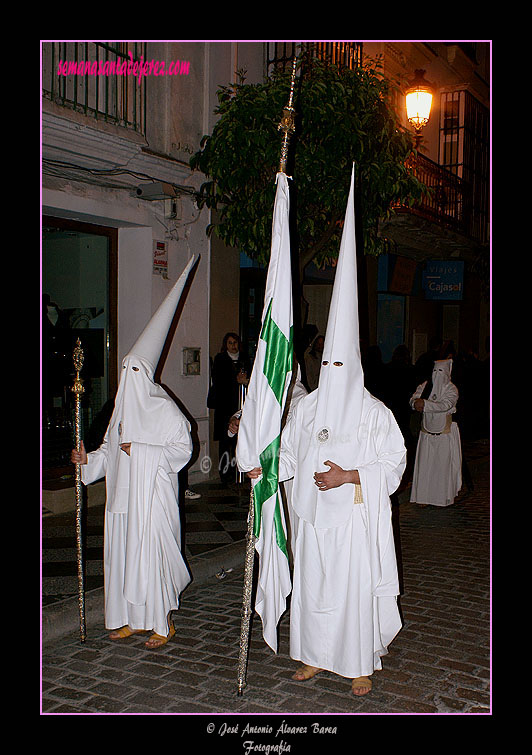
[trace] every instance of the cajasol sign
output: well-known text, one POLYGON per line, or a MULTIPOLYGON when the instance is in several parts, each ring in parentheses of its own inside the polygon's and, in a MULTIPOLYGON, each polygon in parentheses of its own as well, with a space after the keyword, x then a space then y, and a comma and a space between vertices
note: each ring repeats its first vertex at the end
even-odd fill
POLYGON ((464 261, 428 260, 423 273, 422 280, 422 284, 426 299, 437 300, 461 300, 463 296, 464 261))

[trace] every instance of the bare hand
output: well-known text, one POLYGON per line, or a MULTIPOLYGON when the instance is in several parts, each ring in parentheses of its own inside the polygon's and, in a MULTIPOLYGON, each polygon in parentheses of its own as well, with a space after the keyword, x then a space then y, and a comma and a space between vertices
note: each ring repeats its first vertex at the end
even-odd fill
POLYGON ((130 453, 131 443, 124 443, 120 444, 121 451, 122 449, 129 457, 130 453))
POLYGON ((237 375, 237 382, 240 384, 247 385, 249 381, 247 377, 247 373, 243 371, 240 371, 237 375))
POLYGON ((235 436, 238 432, 240 420, 239 418, 232 417, 230 420, 228 427, 229 431, 235 436))
POLYGON ((247 472, 247 476, 251 479, 256 479, 261 476, 262 472, 262 468, 258 467, 247 472))
POLYGON ((325 461, 324 464, 330 467, 329 471, 314 474, 315 483, 319 490, 323 491, 338 487, 346 483, 351 483, 360 484, 359 474, 357 470, 345 470, 336 464, 330 461, 325 461))
POLYGON ((72 450, 70 459, 73 464, 87 464, 87 453, 82 440, 80 446, 80 452, 75 449, 72 450))
POLYGON ((424 406, 424 399, 418 398, 414 400, 414 408, 416 411, 423 412, 424 406))

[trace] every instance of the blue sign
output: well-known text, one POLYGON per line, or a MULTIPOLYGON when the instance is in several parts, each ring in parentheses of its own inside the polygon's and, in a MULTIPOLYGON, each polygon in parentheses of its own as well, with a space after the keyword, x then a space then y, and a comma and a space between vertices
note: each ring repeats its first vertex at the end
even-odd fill
POLYGON ((463 294, 464 261, 460 261, 428 260, 423 274, 423 287, 426 299, 435 300, 462 300, 463 294))

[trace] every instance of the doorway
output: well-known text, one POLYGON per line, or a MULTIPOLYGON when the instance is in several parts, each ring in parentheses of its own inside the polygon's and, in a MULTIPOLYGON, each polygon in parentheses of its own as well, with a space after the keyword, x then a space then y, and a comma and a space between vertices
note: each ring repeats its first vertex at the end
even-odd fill
POLYGON ((42 316, 42 351, 41 374, 42 402, 42 470, 44 487, 67 487, 74 484, 70 453, 74 443, 74 395, 71 390, 74 378, 73 350, 79 337, 83 351, 83 365, 80 375, 84 389, 81 399, 81 434, 88 451, 99 446, 108 423, 117 386, 116 314, 117 308, 117 229, 44 216, 42 226, 42 266, 41 270, 42 316))

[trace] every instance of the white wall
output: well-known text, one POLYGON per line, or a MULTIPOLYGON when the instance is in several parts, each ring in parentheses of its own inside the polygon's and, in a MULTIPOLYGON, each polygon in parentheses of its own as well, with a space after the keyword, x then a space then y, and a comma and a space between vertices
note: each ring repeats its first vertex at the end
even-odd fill
POLYGON ((153 311, 152 302, 151 278, 152 274, 152 240, 153 230, 150 226, 133 228, 120 228, 118 234, 118 358, 119 364, 133 345, 147 323, 153 311))

